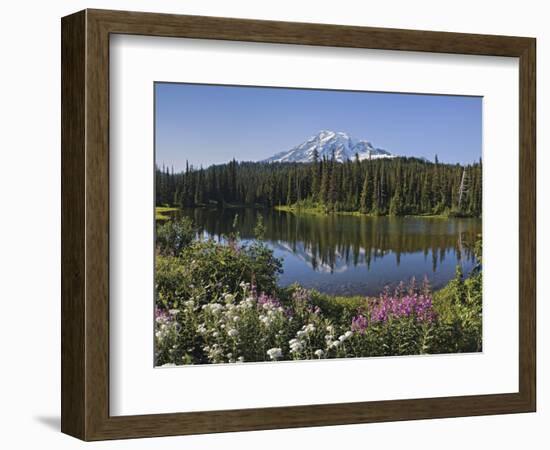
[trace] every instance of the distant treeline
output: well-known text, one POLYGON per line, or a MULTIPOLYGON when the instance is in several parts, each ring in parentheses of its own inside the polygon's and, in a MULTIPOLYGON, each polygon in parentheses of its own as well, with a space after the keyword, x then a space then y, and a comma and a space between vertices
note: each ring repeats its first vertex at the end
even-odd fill
POLYGON ((211 204, 221 206, 228 204, 274 206, 294 205, 305 208, 319 208, 327 212, 357 212, 380 215, 443 214, 480 217, 482 205, 482 168, 481 161, 468 165, 454 165, 438 163, 437 156, 434 163, 415 158, 402 158, 347 161, 341 164, 333 159, 317 159, 311 163, 279 163, 231 162, 199 169, 187 166, 185 171, 178 173, 166 167, 156 168, 156 205, 171 205, 183 207, 192 207, 211 204))

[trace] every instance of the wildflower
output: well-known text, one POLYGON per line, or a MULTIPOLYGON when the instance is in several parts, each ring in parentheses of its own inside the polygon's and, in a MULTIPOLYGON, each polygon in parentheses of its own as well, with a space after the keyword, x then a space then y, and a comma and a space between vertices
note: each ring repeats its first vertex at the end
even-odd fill
POLYGON ((359 314, 352 319, 351 329, 352 331, 360 334, 364 334, 368 326, 368 321, 366 317, 360 314, 359 314))
POLYGON ((264 309, 266 310, 273 309, 281 307, 281 305, 278 299, 267 295, 263 293, 259 296, 258 301, 258 305, 264 309))
POLYGON ((222 351, 217 344, 215 344, 209 349, 208 356, 209 360, 216 362, 218 362, 220 357, 222 356, 222 351))
POLYGON ((393 318, 397 319, 410 317, 419 322, 431 322, 436 319, 436 314, 433 308, 429 284, 426 279, 418 289, 416 281, 413 276, 407 290, 402 283, 398 286, 393 295, 391 296, 387 287, 378 300, 373 302, 370 306, 371 310, 370 318, 372 323, 382 322, 383 323, 393 318))
POLYGON ((228 335, 228 336, 232 337, 236 337, 238 335, 238 331, 235 329, 230 329, 230 331, 229 329, 227 333, 228 335))
POLYGON ((297 339, 293 339, 289 341, 290 351, 293 353, 298 353, 302 350, 303 346, 303 344, 297 339))
POLYGON ((295 290, 293 294, 292 295, 292 299, 297 303, 308 303, 310 299, 310 297, 309 293, 306 289, 300 288, 296 290, 295 290))
POLYGON ((185 301, 184 304, 187 307, 191 309, 195 307, 194 306, 195 304, 193 300, 187 300, 189 301, 185 301))
POLYGON ((271 360, 276 360, 282 357, 282 352, 281 348, 272 348, 268 350, 267 353, 271 360))
POLYGON ((338 340, 341 342, 343 342, 351 337, 353 333, 350 331, 345 331, 347 332, 340 336, 339 336, 338 340))
POLYGON ((313 307, 308 307, 308 312, 309 312, 314 315, 319 315, 321 313, 321 309, 317 306, 313 307))
POLYGON ((217 303, 212 303, 211 305, 210 303, 210 308, 211 312, 215 314, 221 312, 221 311, 223 308, 223 306, 221 304, 217 303))

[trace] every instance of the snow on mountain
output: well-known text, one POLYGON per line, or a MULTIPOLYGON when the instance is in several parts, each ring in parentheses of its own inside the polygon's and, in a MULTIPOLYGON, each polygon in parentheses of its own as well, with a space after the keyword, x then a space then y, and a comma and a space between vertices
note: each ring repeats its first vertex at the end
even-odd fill
POLYGON ((281 152, 263 161, 266 162, 312 162, 314 158, 314 151, 317 150, 319 159, 326 158, 331 159, 333 154, 336 161, 341 162, 354 159, 357 153, 360 160, 382 158, 392 158, 396 156, 383 149, 376 148, 369 142, 355 139, 343 132, 338 132, 323 130, 316 135, 311 137, 306 141, 290 150, 281 152))

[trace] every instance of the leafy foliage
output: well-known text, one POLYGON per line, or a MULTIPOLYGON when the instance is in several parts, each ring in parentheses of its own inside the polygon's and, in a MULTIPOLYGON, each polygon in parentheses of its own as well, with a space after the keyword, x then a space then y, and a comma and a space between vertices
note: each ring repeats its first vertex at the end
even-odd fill
POLYGON ((212 240, 193 242, 182 250, 178 257, 158 255, 156 266, 156 286, 159 305, 166 310, 178 307, 186 300, 192 300, 201 305, 218 300, 224 293, 237 293, 242 282, 252 283, 263 292, 273 292, 276 287, 277 277, 281 269, 281 262, 273 256, 273 252, 262 243, 255 243, 248 246, 232 242, 225 244, 218 243, 212 240))
POLYGON ((157 226, 156 243, 161 254, 166 255, 171 255, 176 256, 180 254, 183 249, 193 241, 196 232, 193 227, 191 220, 185 216, 181 218, 167 221, 157 226))

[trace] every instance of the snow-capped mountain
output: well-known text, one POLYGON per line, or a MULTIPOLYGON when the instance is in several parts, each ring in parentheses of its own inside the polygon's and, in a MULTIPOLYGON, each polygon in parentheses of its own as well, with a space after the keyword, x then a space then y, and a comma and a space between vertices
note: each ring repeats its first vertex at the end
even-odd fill
POLYGON ((380 148, 375 148, 370 142, 355 139, 343 132, 338 132, 323 130, 316 135, 311 137, 306 141, 290 150, 281 152, 263 161, 266 162, 297 162, 304 163, 313 161, 315 149, 317 150, 319 159, 326 158, 331 159, 333 154, 336 161, 342 162, 354 159, 357 153, 360 160, 382 158, 391 158, 396 156, 385 150, 380 148))

